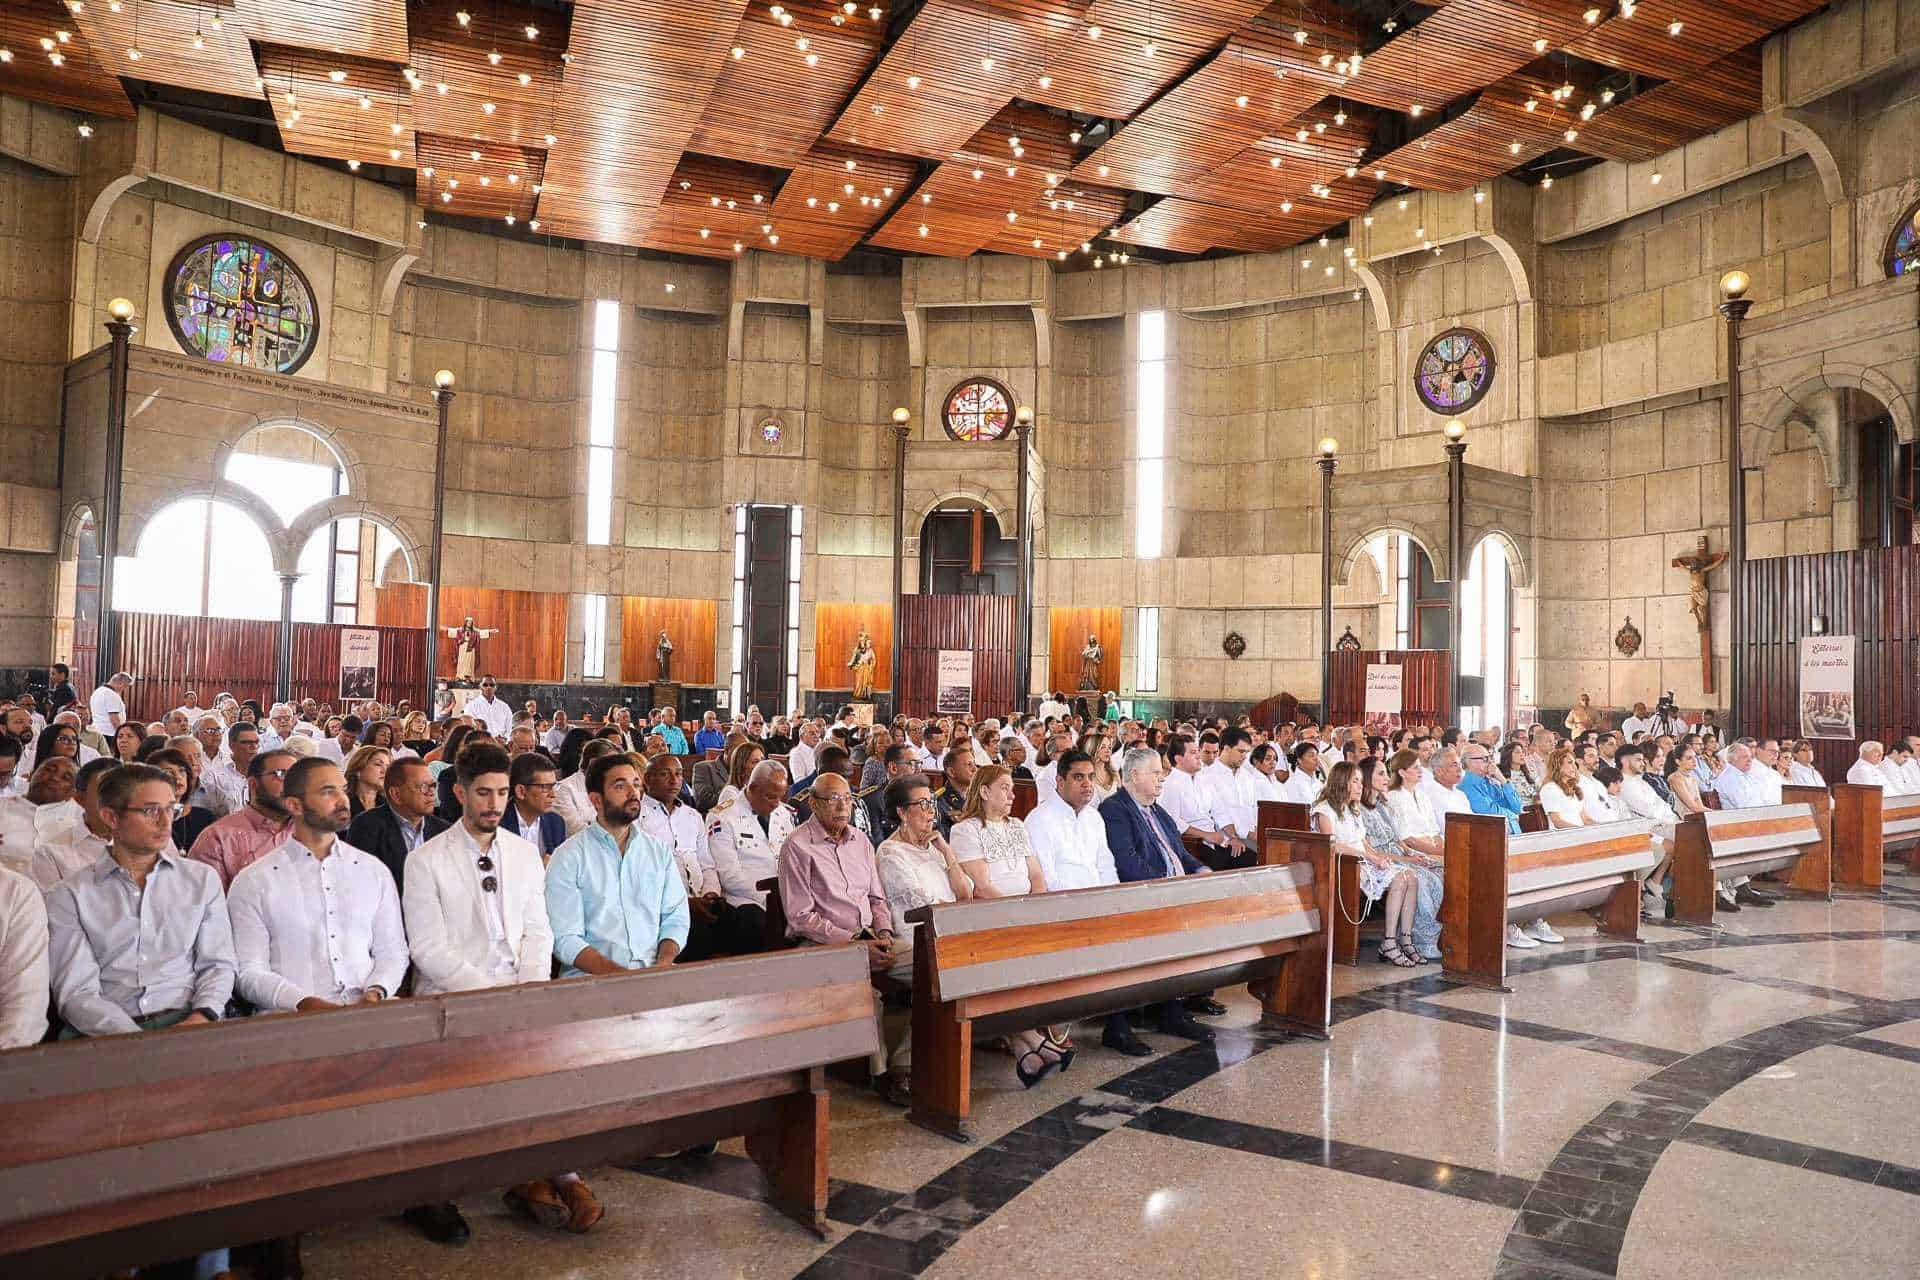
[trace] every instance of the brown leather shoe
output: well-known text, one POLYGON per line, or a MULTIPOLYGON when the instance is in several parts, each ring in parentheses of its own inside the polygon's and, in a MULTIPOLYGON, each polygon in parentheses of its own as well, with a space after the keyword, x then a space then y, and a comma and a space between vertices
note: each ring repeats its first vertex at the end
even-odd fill
POLYGON ((584 1180, 575 1179, 558 1185, 557 1191, 571 1213, 566 1225, 569 1231, 583 1235, 593 1228, 604 1216, 604 1209, 584 1180))
POLYGON ((503 1199, 512 1210, 543 1226, 555 1228, 568 1225, 570 1216, 568 1205, 563 1202, 551 1182, 541 1179, 513 1186, 504 1194, 503 1199))

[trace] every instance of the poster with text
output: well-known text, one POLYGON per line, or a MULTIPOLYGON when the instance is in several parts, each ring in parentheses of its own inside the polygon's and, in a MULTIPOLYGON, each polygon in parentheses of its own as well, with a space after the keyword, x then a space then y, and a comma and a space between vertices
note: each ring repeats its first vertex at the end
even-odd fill
POLYGON ((964 714, 972 711, 973 655, 971 651, 940 650, 937 655, 936 710, 938 714, 964 714))
POLYGON ((379 631, 369 628, 343 628, 341 637, 339 696, 346 703, 376 698, 379 657, 379 631))
POLYGON ((1365 690, 1363 706, 1363 722, 1369 733, 1381 734, 1400 727, 1403 707, 1403 668, 1397 664, 1368 664, 1365 669, 1365 690))
POLYGON ((1852 740, 1858 737, 1855 712, 1855 636, 1809 636, 1799 639, 1800 732, 1802 737, 1852 740))

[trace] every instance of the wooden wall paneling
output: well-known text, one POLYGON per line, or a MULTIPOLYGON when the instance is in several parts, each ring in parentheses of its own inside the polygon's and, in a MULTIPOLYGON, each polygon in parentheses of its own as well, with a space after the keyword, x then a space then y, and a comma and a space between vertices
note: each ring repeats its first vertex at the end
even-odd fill
POLYGON ((1056 607, 1049 608, 1051 688, 1064 692, 1071 698, 1079 689, 1082 650, 1089 632, 1097 636, 1105 652, 1100 671, 1100 691, 1118 691, 1121 687, 1122 620, 1120 607, 1056 607))
POLYGON ((1739 628, 1744 654, 1742 686, 1743 730, 1756 736, 1799 737, 1799 637, 1811 634, 1814 614, 1826 616, 1826 634, 1856 637, 1855 713, 1858 739, 1813 739, 1816 765, 1829 783, 1841 782, 1856 757, 1859 741, 1874 739, 1884 742, 1920 727, 1920 546, 1908 546, 1750 560, 1744 568, 1744 612, 1739 628))
POLYGON ((453 215, 499 219, 510 216, 520 223, 534 218, 538 193, 544 174, 545 152, 532 148, 422 132, 417 136, 416 201, 422 206, 453 215))
POLYGON ((938 650, 966 649, 974 652, 973 699, 976 714, 1001 714, 1017 705, 1013 678, 1016 636, 1017 596, 966 596, 913 594, 901 596, 898 621, 901 631, 903 669, 900 674, 896 701, 901 712, 922 717, 933 713, 936 703, 938 650))
POLYGON ((886 603, 857 603, 821 602, 816 605, 814 687, 821 690, 852 689, 852 672, 847 666, 858 632, 863 626, 868 630, 876 655, 874 670, 874 689, 892 690, 891 646, 894 610, 886 603))
MULTIPOLYGON (((295 701, 310 697, 344 712, 339 690, 340 633, 348 628, 343 624, 294 623, 293 650, 289 692, 295 701)), ((379 636, 378 674, 375 699, 391 706, 404 698, 415 708, 427 709, 425 677, 425 633, 422 627, 376 626, 379 636)))
POLYGON ((656 648, 659 632, 665 628, 674 647, 671 664, 672 680, 682 685, 711 686, 716 682, 716 646, 717 606, 714 600, 625 596, 621 598, 622 638, 621 680, 628 684, 650 683, 658 678, 656 648))
MULTIPOLYGON (((566 594, 452 586, 441 588, 440 619, 443 630, 438 639, 436 670, 442 678, 450 678, 457 668, 455 641, 445 635, 445 628, 458 627, 466 616, 473 616, 476 626, 501 631, 481 642, 476 675, 491 674, 502 680, 555 682, 564 679, 568 611, 566 594)), ((376 589, 376 619, 381 626, 425 626, 425 588, 422 584, 394 583, 376 589)))
POLYGON ((228 692, 238 699, 257 698, 263 707, 270 703, 275 689, 278 625, 273 621, 122 612, 115 614, 117 662, 135 678, 129 712, 134 717, 152 722, 182 703, 187 688, 196 690, 203 705, 210 705, 215 693, 228 692))
POLYGON ((312 50, 264 44, 258 47, 258 65, 283 146, 288 152, 406 168, 416 165, 414 112, 410 85, 395 65, 312 50))
POLYGON ((259 100, 258 74, 247 33, 238 21, 223 21, 217 30, 211 25, 206 0, 145 0, 114 5, 103 1, 68 10, 67 22, 75 25, 101 64, 117 76, 150 81, 203 92, 259 100))
POLYGON ((791 21, 783 24, 768 5, 750 6, 733 37, 743 56, 726 58, 704 113, 688 144, 690 152, 794 169, 828 129, 872 67, 884 43, 888 14, 883 6, 881 21, 872 20, 864 3, 849 15, 829 0, 802 0, 782 7, 791 21), (779 110, 768 111, 768 92, 778 92, 779 110))
MULTIPOLYGON (((409 29, 406 0, 233 0, 232 7, 243 29, 257 42, 290 46, 401 65, 409 62, 409 29)), ((209 0, 207 7, 210 11, 217 0, 209 0)))
POLYGON ((420 130, 452 138, 511 147, 545 148, 555 128, 556 105, 562 100, 563 76, 572 74, 561 56, 568 51, 572 34, 569 14, 555 7, 479 5, 469 0, 430 0, 412 7, 411 20, 411 66, 418 78, 414 102, 420 130), (525 27, 532 24, 537 34, 529 39, 525 27), (457 16, 464 11, 470 20, 463 26, 457 16))
POLYGON ((1402 720, 1452 724, 1450 685, 1450 653, 1445 650, 1336 650, 1329 658, 1332 694, 1326 716, 1331 724, 1360 724, 1364 718, 1365 670, 1369 664, 1396 664, 1402 666, 1402 720))

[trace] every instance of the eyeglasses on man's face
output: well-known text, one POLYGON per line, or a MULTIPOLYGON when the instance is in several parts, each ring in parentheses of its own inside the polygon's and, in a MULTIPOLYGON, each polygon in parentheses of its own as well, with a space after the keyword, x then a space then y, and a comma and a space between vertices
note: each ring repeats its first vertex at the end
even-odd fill
POLYGON ((183 812, 184 806, 178 803, 152 804, 136 806, 118 806, 118 811, 124 814, 132 814, 140 816, 149 821, 171 820, 183 812))

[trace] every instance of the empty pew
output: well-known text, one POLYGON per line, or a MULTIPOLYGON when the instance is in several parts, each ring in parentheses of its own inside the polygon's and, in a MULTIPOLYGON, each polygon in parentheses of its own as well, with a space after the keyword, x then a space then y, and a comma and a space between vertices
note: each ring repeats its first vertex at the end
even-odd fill
POLYGON ((741 1134, 766 1173, 774 1206, 824 1236, 829 1105, 822 1067, 877 1048, 864 948, 851 945, 552 982, 39 1046, 0 1054, 0 1276, 92 1276, 519 1183, 560 1170, 627 1162, 741 1134))
POLYGON ((1797 865, 1810 851, 1818 858, 1821 836, 1810 806, 1799 803, 1790 805, 1717 810, 1687 816, 1676 829, 1672 865, 1674 918, 1696 924, 1713 924, 1717 881, 1740 874, 1749 876, 1797 865))
POLYGON ((1884 860, 1888 853, 1907 846, 1909 866, 1920 868, 1920 795, 1889 796, 1878 786, 1842 783, 1832 785, 1832 851, 1834 884, 1878 890, 1884 882, 1884 860))
POLYGON ((1328 843, 1302 833, 1300 861, 1235 871, 918 908, 907 917, 915 923, 912 1101, 909 1119, 937 1133, 970 1142, 971 1055, 975 1035, 994 1035, 1131 1008, 1246 981, 1261 999, 1266 1020, 1324 1038, 1330 1015, 1328 943, 1328 843))
POLYGON ((1469 983, 1505 991, 1507 924, 1593 906, 1601 907, 1600 931, 1624 939, 1638 940, 1641 877, 1656 864, 1649 822, 1631 821, 1510 836, 1503 817, 1453 814, 1445 818, 1444 892, 1440 910, 1442 962, 1445 973, 1469 983))

